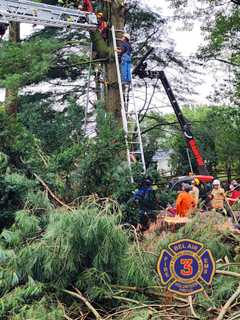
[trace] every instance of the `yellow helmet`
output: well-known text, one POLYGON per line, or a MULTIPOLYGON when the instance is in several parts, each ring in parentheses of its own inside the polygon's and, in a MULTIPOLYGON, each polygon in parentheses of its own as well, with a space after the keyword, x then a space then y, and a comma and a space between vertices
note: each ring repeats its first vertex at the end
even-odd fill
POLYGON ((194 181, 195 184, 198 185, 200 184, 200 180, 197 178, 195 178, 194 181))
POLYGON ((96 16, 98 17, 96 18, 102 18, 103 17, 103 13, 101 12, 97 12, 96 16))

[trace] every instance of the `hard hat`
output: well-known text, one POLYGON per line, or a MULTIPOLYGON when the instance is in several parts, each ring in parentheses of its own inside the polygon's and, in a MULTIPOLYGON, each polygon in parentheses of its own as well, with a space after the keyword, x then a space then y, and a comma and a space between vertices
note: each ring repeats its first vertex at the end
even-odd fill
POLYGON ((129 41, 130 39, 130 34, 126 33, 124 33, 123 36, 124 37, 128 39, 129 41))
POLYGON ((200 180, 197 178, 195 178, 194 181, 195 184, 198 185, 200 184, 200 180))
POLYGON ((220 185, 220 181, 216 179, 216 180, 213 181, 213 185, 220 185))
POLYGON ((97 12, 97 14, 96 14, 98 18, 99 18, 103 17, 103 13, 101 12, 97 12))

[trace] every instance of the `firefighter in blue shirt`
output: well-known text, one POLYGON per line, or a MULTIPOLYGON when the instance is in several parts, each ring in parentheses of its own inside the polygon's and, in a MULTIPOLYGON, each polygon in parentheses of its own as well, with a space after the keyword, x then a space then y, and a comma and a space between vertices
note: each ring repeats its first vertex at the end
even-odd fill
POLYGON ((156 200, 155 191, 154 191, 152 186, 153 182, 151 178, 147 177, 149 178, 144 179, 137 191, 133 194, 133 199, 138 206, 139 208, 139 222, 143 231, 148 229, 150 221, 153 219, 154 221, 154 214, 153 210, 156 209, 156 200))
POLYGON ((130 36, 128 33, 124 33, 124 34, 121 40, 121 44, 118 50, 117 50, 119 54, 121 71, 121 77, 122 83, 123 85, 130 84, 132 76, 131 77, 132 61, 132 48, 130 42, 130 36))

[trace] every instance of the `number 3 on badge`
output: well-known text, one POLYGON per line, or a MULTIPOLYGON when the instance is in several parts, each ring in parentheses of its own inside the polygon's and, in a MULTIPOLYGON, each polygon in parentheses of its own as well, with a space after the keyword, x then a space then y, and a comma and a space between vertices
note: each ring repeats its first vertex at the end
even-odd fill
POLYGON ((183 265, 183 269, 179 272, 184 276, 188 276, 191 275, 193 271, 192 266, 192 259, 181 259, 180 262, 181 265, 183 265))

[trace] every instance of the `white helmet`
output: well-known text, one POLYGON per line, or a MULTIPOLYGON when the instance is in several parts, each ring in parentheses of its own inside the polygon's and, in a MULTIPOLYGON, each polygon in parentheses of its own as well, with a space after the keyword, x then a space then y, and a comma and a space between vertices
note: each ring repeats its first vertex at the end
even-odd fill
POLYGON ((213 185, 220 185, 221 184, 219 180, 217 180, 217 179, 213 181, 213 185))
POLYGON ((130 39, 130 34, 126 33, 124 33, 123 36, 124 37, 128 39, 129 41, 130 39))

